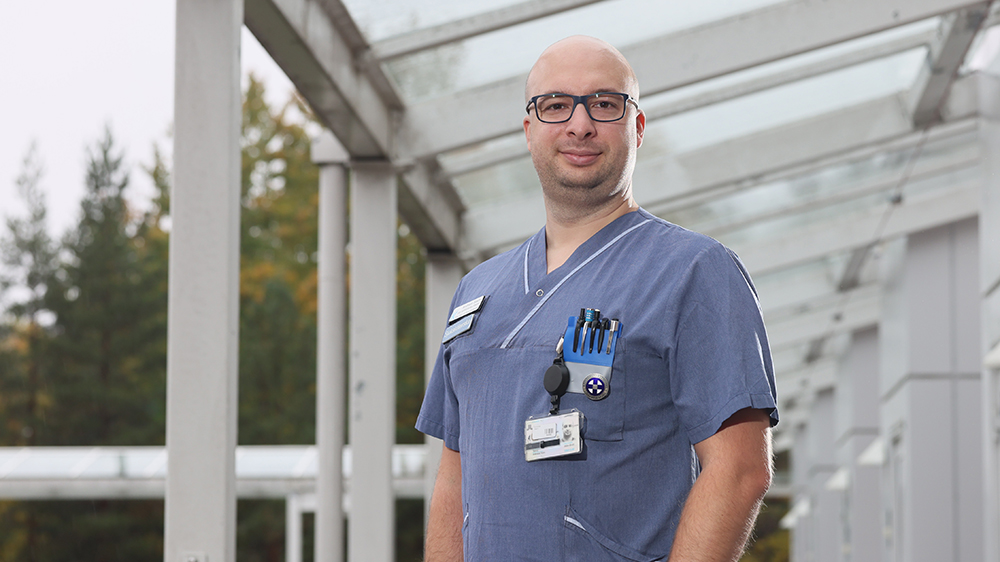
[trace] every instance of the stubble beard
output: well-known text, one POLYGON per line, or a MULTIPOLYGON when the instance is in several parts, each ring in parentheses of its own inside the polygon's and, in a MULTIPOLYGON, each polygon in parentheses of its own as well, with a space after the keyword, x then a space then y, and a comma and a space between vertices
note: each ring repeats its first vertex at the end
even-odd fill
POLYGON ((576 178, 559 170, 552 160, 543 161, 533 155, 533 160, 542 188, 546 204, 554 215, 565 220, 576 220, 590 215, 605 208, 618 206, 630 185, 631 173, 634 162, 634 158, 627 158, 619 173, 615 173, 615 163, 606 163, 599 169, 588 175, 576 178))

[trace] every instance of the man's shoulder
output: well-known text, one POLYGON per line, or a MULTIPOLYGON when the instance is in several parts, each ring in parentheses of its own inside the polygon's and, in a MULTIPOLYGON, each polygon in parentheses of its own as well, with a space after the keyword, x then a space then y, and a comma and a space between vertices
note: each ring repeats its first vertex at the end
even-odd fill
POLYGON ((493 277, 518 265, 522 262, 526 246, 530 243, 530 239, 520 245, 488 259, 478 264, 466 274, 465 279, 474 279, 486 277, 493 277))
POLYGON ((646 246, 645 250, 653 255, 669 253, 673 258, 689 260, 727 256, 734 257, 736 255, 719 241, 707 235, 693 231, 651 214, 644 210, 640 210, 650 224, 648 230, 637 240, 638 244, 646 246))

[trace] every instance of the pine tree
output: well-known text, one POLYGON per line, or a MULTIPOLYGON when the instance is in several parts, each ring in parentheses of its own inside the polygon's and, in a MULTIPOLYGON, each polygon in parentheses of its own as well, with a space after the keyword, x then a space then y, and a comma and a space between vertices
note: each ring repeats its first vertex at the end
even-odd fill
MULTIPOLYGON (((158 277, 143 270, 146 241, 136 235, 144 227, 130 209, 125 198, 129 176, 109 130, 89 151, 85 192, 78 225, 63 239, 60 263, 46 283, 44 304, 54 315, 47 347, 49 392, 53 398, 43 431, 38 431, 38 444, 85 446, 163 445, 164 438, 165 367, 162 362, 165 333, 165 280, 158 284, 150 281, 158 277)), ((24 553, 36 560, 121 560, 150 559, 162 556, 163 501, 95 501, 26 502, 23 506, 38 520, 38 539, 34 549, 24 553)))
POLYGON ((54 273, 56 264, 56 248, 47 231, 45 198, 38 185, 44 171, 33 143, 24 160, 22 171, 16 181, 19 193, 27 208, 27 218, 8 217, 6 222, 8 233, 0 242, 0 297, 7 301, 6 318, 0 330, 0 373, 0 409, 6 422, 0 429, 2 444, 8 446, 30 446, 36 444, 36 432, 43 423, 45 408, 50 400, 43 390, 44 383, 46 331, 43 325, 47 312, 43 303, 48 281, 54 273))
MULTIPOLYGON (((56 248, 47 231, 45 197, 38 184, 44 172, 36 146, 32 144, 23 162, 23 168, 16 181, 18 192, 27 207, 27 218, 7 217, 7 234, 0 243, 0 301, 7 304, 5 317, 0 324, 0 414, 5 422, 0 427, 0 444, 7 446, 35 446, 37 432, 45 423, 45 412, 51 405, 51 395, 46 392, 46 346, 49 335, 44 325, 47 312, 44 305, 46 285, 56 268, 56 248)), ((14 530, 4 542, 12 541, 30 552, 38 546, 38 516, 23 503, 5 502, 0 506, 0 528, 14 530)))
POLYGON ((125 197, 129 179, 110 132, 106 131, 103 139, 90 151, 86 181, 87 190, 81 205, 81 217, 78 225, 63 241, 65 260, 53 278, 46 295, 46 303, 56 316, 52 355, 61 382, 53 391, 60 409, 52 415, 50 443, 62 445, 155 445, 164 443, 165 421, 148 415, 165 399, 165 369, 143 370, 145 355, 162 347, 165 333, 165 300, 159 292, 162 287, 150 286, 141 265, 142 253, 136 243, 137 217, 132 216, 125 197))

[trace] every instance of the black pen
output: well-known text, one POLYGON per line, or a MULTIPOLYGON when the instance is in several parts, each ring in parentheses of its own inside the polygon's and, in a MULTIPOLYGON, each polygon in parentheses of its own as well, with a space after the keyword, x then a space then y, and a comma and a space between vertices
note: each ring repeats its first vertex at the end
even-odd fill
POLYGON ((573 353, 577 352, 579 341, 580 331, 584 324, 584 319, 585 309, 581 308, 580 313, 577 320, 575 329, 574 333, 573 348, 573 353))

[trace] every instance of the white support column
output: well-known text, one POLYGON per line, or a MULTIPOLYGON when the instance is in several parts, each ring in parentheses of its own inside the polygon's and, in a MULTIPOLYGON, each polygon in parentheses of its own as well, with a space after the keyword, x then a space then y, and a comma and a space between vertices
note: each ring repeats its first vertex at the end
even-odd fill
POLYGON ((980 319, 978 230, 975 218, 909 235, 902 248, 883 254, 883 261, 899 263, 887 280, 880 331, 880 430, 887 447, 887 463, 883 468, 883 497, 886 545, 883 559, 913 562, 951 562, 983 560, 983 463, 982 456, 980 319))
POLYGON ((989 73, 980 77, 979 105, 981 118, 979 122, 983 156, 982 201, 979 219, 979 255, 980 273, 979 286, 981 317, 981 349, 984 356, 992 351, 998 364, 983 366, 982 417, 984 496, 984 559, 990 562, 1000 561, 1000 346, 1000 262, 997 258, 1000 254, 1000 101, 995 94, 996 85, 1000 78, 1000 56, 993 60, 989 73))
POLYGON ((834 437, 834 423, 835 391, 831 389, 826 389, 817 393, 814 402, 809 408, 808 479, 810 506, 809 520, 811 541, 811 550, 807 559, 814 562, 834 562, 838 560, 840 532, 839 517, 841 494, 840 490, 830 490, 828 483, 838 469, 835 458, 834 437))
POLYGON ((346 335, 346 268, 348 155, 334 136, 327 131, 312 144, 312 160, 320 166, 319 183, 318 299, 317 370, 317 422, 316 435, 318 455, 318 469, 316 485, 316 501, 314 557, 317 562, 342 562, 344 550, 344 515, 342 505, 343 490, 342 457, 345 439, 346 335))
POLYGON ((302 562, 302 550, 303 544, 302 535, 303 531, 302 520, 302 509, 300 497, 294 494, 286 497, 285 553, 285 562, 302 562))
MULTIPOLYGON (((463 275, 463 270, 460 262, 455 256, 448 254, 429 253, 426 262, 425 285, 425 386, 429 382, 441 345, 441 341, 452 298, 463 275)), ((425 440, 426 451, 424 496, 425 500, 425 531, 427 515, 439 465, 443 444, 441 440, 426 435, 425 440)))
POLYGON ((165 502, 164 562, 235 562, 236 495, 235 490, 235 452, 237 438, 239 236, 240 232, 240 37, 243 18, 243 0, 177 0, 176 25, 174 175, 171 203, 172 228, 169 257, 166 441, 168 456, 165 502))
POLYGON ((795 562, 805 562, 811 560, 813 526, 811 522, 811 493, 809 481, 809 443, 811 426, 807 423, 800 423, 790 430, 793 436, 791 452, 791 466, 793 495, 791 508, 789 514, 782 520, 782 524, 790 529, 790 561, 795 562))
POLYGON ((838 561, 857 561, 880 560, 882 551, 882 515, 879 484, 880 467, 859 464, 857 457, 878 438, 879 424, 878 329, 872 328, 852 333, 850 344, 838 368, 837 381, 836 442, 838 463, 845 477, 840 521, 842 526, 838 561))
POLYGON ((348 559, 352 562, 391 562, 394 558, 394 499, 391 470, 391 449, 395 439, 395 323, 397 211, 397 181, 389 162, 353 162, 350 232, 351 248, 350 276, 350 442, 352 446, 351 499, 348 538, 348 559))

